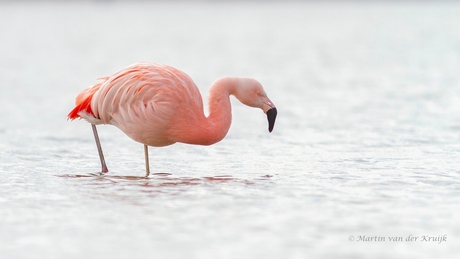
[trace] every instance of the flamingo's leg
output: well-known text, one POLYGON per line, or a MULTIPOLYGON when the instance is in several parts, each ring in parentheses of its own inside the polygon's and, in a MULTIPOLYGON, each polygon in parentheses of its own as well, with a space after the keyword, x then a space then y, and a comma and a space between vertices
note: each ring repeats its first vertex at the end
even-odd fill
POLYGON ((92 125, 91 123, 93 132, 97 147, 101 163, 102 171, 100 172, 105 173, 109 172, 108 171, 108 169, 106 165, 102 149, 99 137, 97 131, 96 127, 93 123, 92 125))
POLYGON ((144 144, 145 161, 146 171, 146 177, 148 177, 150 173, 149 158, 148 150, 148 146, 144 144))

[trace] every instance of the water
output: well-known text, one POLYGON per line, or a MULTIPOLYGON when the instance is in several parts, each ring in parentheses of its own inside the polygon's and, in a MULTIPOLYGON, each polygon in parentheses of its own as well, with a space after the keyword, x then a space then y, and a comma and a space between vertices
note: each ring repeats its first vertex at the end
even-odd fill
POLYGON ((460 208, 460 142, 459 125, 460 5, 456 3, 286 3, 128 3, 104 1, 96 3, 0 3, 0 30, 2 37, 0 52, 0 258, 350 258, 456 258, 460 252, 460 208), (280 112, 273 132, 268 134, 265 114, 233 101, 233 125, 224 141, 209 147, 181 145, 150 149, 153 176, 144 179, 143 147, 112 126, 100 126, 99 131, 110 171, 107 176, 98 176, 99 164, 90 126, 82 121, 66 122, 66 115, 73 107, 74 96, 99 78, 137 61, 151 61, 173 65, 189 73, 206 97, 209 84, 223 75, 250 76, 262 82, 280 112))

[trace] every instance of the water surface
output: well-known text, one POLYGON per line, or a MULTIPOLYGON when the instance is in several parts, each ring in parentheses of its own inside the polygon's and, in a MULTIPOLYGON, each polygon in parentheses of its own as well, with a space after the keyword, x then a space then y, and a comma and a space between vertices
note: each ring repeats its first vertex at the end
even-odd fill
POLYGON ((388 258, 455 258, 459 253, 460 230, 459 129, 460 5, 453 3, 424 4, 254 3, 88 3, 0 3, 0 31, 3 39, 0 54, 0 258, 388 258), (264 114, 233 101, 233 123, 228 135, 221 143, 207 147, 180 144, 150 150, 152 176, 144 178, 143 148, 112 126, 100 126, 99 131, 110 173, 100 176, 97 153, 89 124, 83 121, 66 121, 66 115, 73 107, 74 96, 99 78, 140 60, 170 64, 187 72, 195 80, 206 99, 208 87, 214 80, 225 75, 255 77, 262 83, 279 112, 274 131, 269 135, 264 114))

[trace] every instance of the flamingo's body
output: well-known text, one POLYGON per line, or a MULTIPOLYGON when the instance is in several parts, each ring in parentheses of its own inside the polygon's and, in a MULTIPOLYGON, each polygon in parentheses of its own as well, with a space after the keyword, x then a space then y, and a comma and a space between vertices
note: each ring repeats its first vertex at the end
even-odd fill
MULTIPOLYGON (((69 119, 83 118, 92 123, 103 166, 102 172, 107 171, 94 124, 110 124, 116 126, 134 140, 144 144, 147 152, 147 146, 164 146, 179 142, 191 144, 210 145, 223 139, 227 133, 231 123, 231 108, 229 95, 235 95, 240 101, 249 106, 261 108, 267 115, 269 119, 269 131, 272 130, 276 116, 276 108, 266 95, 261 85, 256 80, 247 78, 221 78, 212 85, 209 98, 209 117, 204 116, 203 102, 198 88, 188 75, 172 67, 164 65, 144 63, 139 63, 128 67, 109 77, 101 78, 97 84, 81 92, 76 99, 76 106, 68 115, 69 119)), ((148 164, 148 156, 146 152, 146 161, 148 164)), ((149 171, 147 164, 147 176, 149 171)))

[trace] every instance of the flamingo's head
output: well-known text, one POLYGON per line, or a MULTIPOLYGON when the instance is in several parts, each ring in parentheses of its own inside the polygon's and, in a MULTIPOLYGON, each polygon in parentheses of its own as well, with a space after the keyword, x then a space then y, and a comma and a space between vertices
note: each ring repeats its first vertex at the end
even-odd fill
POLYGON ((265 114, 267 114, 267 117, 269 125, 268 130, 272 132, 275 122, 277 114, 277 110, 275 106, 269 98, 268 98, 266 93, 262 86, 257 80, 250 78, 240 78, 238 87, 236 87, 234 95, 239 101, 248 106, 262 109, 265 114))

